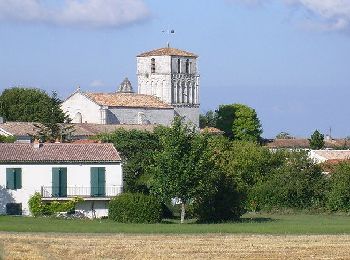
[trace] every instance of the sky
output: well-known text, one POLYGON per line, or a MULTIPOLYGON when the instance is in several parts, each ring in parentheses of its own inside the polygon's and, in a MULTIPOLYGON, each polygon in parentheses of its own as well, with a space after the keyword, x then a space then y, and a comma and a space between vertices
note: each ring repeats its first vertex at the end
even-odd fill
POLYGON ((136 89, 136 55, 149 50, 165 47, 167 42, 173 47, 199 54, 201 113, 217 109, 220 104, 242 103, 254 108, 260 118, 266 138, 271 138, 283 131, 297 137, 309 137, 316 128, 325 134, 331 133, 333 137, 350 137, 350 108, 349 104, 350 88, 350 0, 165 0, 0 0, 0 91, 15 86, 36 87, 51 93, 54 89, 63 100, 80 86, 83 91, 114 92, 124 78, 128 77, 136 89), (176 34, 169 34, 161 31, 174 30, 176 34))

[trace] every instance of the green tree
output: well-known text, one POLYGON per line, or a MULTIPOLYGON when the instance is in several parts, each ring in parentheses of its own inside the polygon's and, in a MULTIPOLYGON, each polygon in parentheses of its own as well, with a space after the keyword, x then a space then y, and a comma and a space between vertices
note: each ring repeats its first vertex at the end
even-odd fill
POLYGON ((285 132, 280 132, 280 133, 276 135, 276 139, 293 139, 293 135, 292 137, 289 133, 285 132))
POLYGON ((324 135, 322 134, 317 130, 315 130, 313 134, 312 134, 310 139, 309 140, 310 148, 314 150, 316 150, 324 148, 325 143, 324 140, 324 135))
POLYGON ((17 139, 13 136, 6 136, 0 135, 0 143, 14 143, 16 140, 17 139))
POLYGON ((228 105, 221 105, 217 111, 217 122, 216 127, 225 132, 225 135, 231 139, 235 140, 248 141, 259 142, 261 138, 262 130, 260 122, 258 118, 255 110, 245 105, 241 104, 232 104, 228 105))
POLYGON ((208 136, 196 133, 194 129, 183 123, 180 118, 175 118, 171 128, 164 128, 162 133, 159 137, 161 149, 154 154, 154 161, 149 170, 152 173, 153 179, 151 190, 152 193, 158 196, 164 201, 174 198, 180 199, 181 203, 181 223, 184 223, 186 208, 187 204, 213 191, 211 187, 214 165, 208 144, 208 136))
POLYGON ((234 139, 237 140, 245 141, 260 142, 261 138, 262 130, 260 122, 258 118, 255 110, 245 105, 239 104, 234 104, 234 119, 232 127, 232 131, 234 139))
MULTIPOLYGON (((146 169, 153 161, 153 155, 155 151, 159 150, 159 143, 157 134, 145 131, 135 130, 128 131, 121 128, 112 133, 98 135, 94 138, 103 142, 112 142, 122 157, 123 162, 124 190, 127 192, 136 192, 149 193, 150 177, 146 171, 146 169)), ((154 130, 156 132, 162 130, 154 130)))
POLYGON ((26 88, 14 87, 16 88, 5 89, 2 93, 0 97, 0 115, 9 121, 37 122, 44 123, 49 123, 53 120, 57 123, 62 123, 65 121, 66 117, 64 113, 60 108, 61 101, 57 98, 57 94, 54 92, 51 98, 47 93, 42 90, 33 88, 26 88))
POLYGON ((217 115, 215 111, 209 110, 204 114, 200 114, 199 119, 199 127, 202 129, 206 127, 216 127, 217 121, 217 115))

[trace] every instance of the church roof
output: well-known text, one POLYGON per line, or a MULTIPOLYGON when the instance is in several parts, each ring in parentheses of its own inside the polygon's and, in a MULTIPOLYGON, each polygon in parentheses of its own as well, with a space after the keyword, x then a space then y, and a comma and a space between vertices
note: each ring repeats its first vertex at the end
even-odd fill
POLYGON ((123 82, 120 85, 117 91, 119 93, 134 93, 131 83, 128 79, 129 78, 125 78, 123 82))
POLYGON ((174 48, 166 47, 167 48, 162 48, 139 54, 137 57, 141 57, 156 56, 180 56, 197 58, 198 57, 196 54, 182 50, 174 48))
POLYGON ((145 108, 153 108, 172 109, 173 107, 155 97, 155 96, 141 94, 127 93, 85 93, 85 95, 96 103, 100 105, 114 107, 122 107, 145 108))

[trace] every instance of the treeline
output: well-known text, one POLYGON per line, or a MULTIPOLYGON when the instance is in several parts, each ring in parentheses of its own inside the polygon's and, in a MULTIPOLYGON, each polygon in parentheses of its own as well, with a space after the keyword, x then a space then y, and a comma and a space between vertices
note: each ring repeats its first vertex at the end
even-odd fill
POLYGON ((321 167, 310 160, 306 152, 277 151, 273 152, 255 142, 243 141, 234 141, 224 136, 215 136, 199 133, 189 126, 182 123, 180 119, 176 119, 171 127, 157 127, 153 133, 135 130, 129 131, 120 129, 111 134, 103 134, 96 137, 100 140, 113 143, 122 156, 125 185, 125 191, 129 193, 140 193, 153 196, 163 203, 163 212, 169 214, 169 209, 174 210, 170 200, 175 199, 180 203, 180 215, 183 223, 186 214, 203 222, 214 222, 230 220, 236 220, 247 211, 254 211, 282 209, 297 209, 335 211, 350 211, 350 164, 341 164, 335 168, 334 173, 330 175, 323 174, 321 167))

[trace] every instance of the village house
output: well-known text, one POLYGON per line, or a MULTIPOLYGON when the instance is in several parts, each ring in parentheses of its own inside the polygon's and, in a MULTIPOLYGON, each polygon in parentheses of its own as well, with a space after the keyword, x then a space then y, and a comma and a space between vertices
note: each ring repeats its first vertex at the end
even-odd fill
POLYGON ((0 143, 0 214, 30 215, 28 204, 29 198, 36 192, 40 192, 43 201, 47 202, 56 201, 65 201, 70 200, 75 197, 81 197, 84 201, 77 204, 76 211, 80 211, 89 217, 102 217, 108 215, 108 203, 111 198, 121 193, 123 186, 123 176, 122 172, 121 159, 117 151, 112 144, 104 143, 77 144, 57 143, 46 143, 42 144, 36 143, 29 144, 25 143, 10 144, 0 143))

